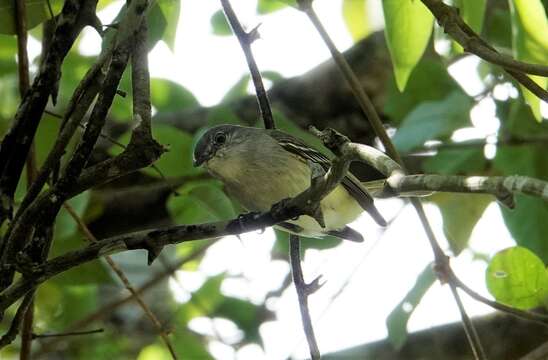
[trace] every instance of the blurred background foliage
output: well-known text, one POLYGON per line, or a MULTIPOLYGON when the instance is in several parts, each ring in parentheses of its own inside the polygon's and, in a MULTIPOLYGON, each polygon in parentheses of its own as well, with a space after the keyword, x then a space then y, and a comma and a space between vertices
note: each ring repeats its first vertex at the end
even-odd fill
MULTIPOLYGON (((481 81, 482 91, 471 94, 463 84, 467 82, 447 69, 468 56, 439 29, 432 16, 419 1, 386 0, 382 2, 386 26, 384 36, 373 32, 366 8, 368 0, 344 0, 341 12, 355 44, 346 54, 373 99, 396 144, 414 172, 499 176, 519 174, 548 180, 548 127, 546 103, 542 113, 540 101, 505 76, 499 67, 480 61, 470 68, 481 81), (490 134, 460 142, 455 135, 474 126, 470 114, 488 101, 494 105, 498 124, 490 134), (369 70, 360 65, 368 57, 386 59, 389 55, 392 62, 381 61, 369 70)), ((188 224, 234 218, 243 210, 226 196, 221 184, 190 164, 193 145, 205 127, 220 123, 257 125, 257 111, 248 91, 250 78, 247 74, 228 91, 221 102, 213 107, 202 107, 190 91, 172 80, 153 78, 151 83, 155 138, 171 150, 152 167, 97 189, 86 191, 69 202, 99 238, 167 224, 188 224)), ((62 358, 83 359, 114 358, 169 359, 169 354, 139 308, 126 300, 120 284, 102 259, 69 271, 40 286, 36 296, 35 332, 52 333, 97 327, 105 328, 105 334, 41 340, 35 350, 37 358, 62 358)), ((167 326, 177 350, 187 359, 212 358, 207 344, 214 339, 237 349, 249 343, 263 344, 258 327, 275 316, 265 303, 223 295, 221 285, 230 275, 224 273, 208 278, 183 301, 176 299, 167 280, 173 270, 194 271, 211 243, 198 242, 167 249, 155 264, 147 268, 143 253, 133 252, 120 257, 122 267, 137 287, 145 287, 144 298, 167 326), (186 326, 199 316, 229 322, 240 330, 238 338, 226 339, 200 333, 186 326)), ((537 199, 518 196, 516 210, 502 209, 506 226, 518 246, 501 252, 491 259, 485 277, 490 293, 500 301, 525 310, 547 305, 548 281, 545 265, 548 260, 548 204, 537 199)), ((344 86, 324 66, 297 79, 285 79, 274 69, 264 69, 263 76, 270 81, 277 126, 319 147, 319 141, 303 130, 307 125, 334 126, 358 142, 375 144, 370 130, 344 86), (310 79, 324 79, 319 86, 310 86, 310 79)), ((499 51, 529 62, 548 64, 548 26, 546 20, 547 1, 533 0, 452 0, 467 23, 499 51)), ((454 256, 466 249, 471 232, 492 198, 484 196, 437 194, 427 199, 441 210, 445 234, 454 256)), ((0 11, 0 134, 7 132, 19 103, 12 1, 1 0, 0 11)), ((131 85, 127 69, 119 88, 128 94, 117 98, 111 109, 105 133, 94 154, 94 162, 120 152, 129 139, 131 123, 131 85)), ((179 0, 155 0, 148 14, 150 49, 160 40, 173 49, 181 5, 179 0)), ((54 114, 63 114, 71 94, 96 57, 79 54, 78 41, 64 61, 57 106, 49 108, 54 114)), ((83 236, 64 209, 57 217, 54 245, 50 257, 84 246, 83 236)), ((61 119, 48 113, 42 117, 36 139, 36 153, 40 165, 57 137, 61 119)), ((29 34, 39 42, 42 37, 41 24, 50 16, 46 1, 27 0, 29 34)), ((411 312, 403 312, 399 306, 386 321, 392 343, 400 348, 406 341, 406 324, 411 312)), ((435 279, 426 263, 424 271, 401 304, 417 305, 435 279)), ((256 11, 265 15, 296 4, 292 1, 258 0, 256 11)), ((218 36, 232 35, 221 10, 211 16, 211 31, 218 36)), ((286 260, 287 234, 276 232, 278 239, 272 249, 272 258, 286 260)), ((340 245, 336 238, 323 241, 304 240, 304 254, 308 248, 324 249, 340 245)), ((15 358, 19 346, 17 342, 1 352, 1 358, 15 358)), ((270 297, 276 297, 290 285, 287 277, 280 289, 271 289, 270 297)), ((59 13, 63 1, 51 0, 52 12, 59 13)), ((21 181, 17 193, 17 201, 25 194, 25 181, 21 181)), ((371 180, 379 175, 370 169, 360 170, 371 180)), ((100 0, 99 9, 111 5, 115 0, 100 0)), ((31 65, 31 72, 37 71, 38 56, 31 65)), ((537 78, 538 83, 546 88, 546 79, 537 78)), ((2 322, 0 330, 5 333, 8 321, 2 322)))

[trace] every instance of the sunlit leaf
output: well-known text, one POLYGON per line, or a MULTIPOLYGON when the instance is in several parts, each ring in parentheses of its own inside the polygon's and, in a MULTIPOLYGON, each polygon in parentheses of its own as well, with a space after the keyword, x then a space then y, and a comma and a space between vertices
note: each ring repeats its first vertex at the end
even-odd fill
MULTIPOLYGON (((545 10, 540 0, 509 0, 512 23, 513 43, 513 49, 516 59, 531 63, 544 64, 548 63, 548 22, 545 10)), ((540 99, 528 90, 521 86, 522 91, 525 99, 529 105, 536 119, 540 122, 542 118, 540 111, 540 99)), ((548 78, 539 76, 530 76, 539 86, 545 89, 548 83, 548 78)))
POLYGON ((388 337, 393 346, 397 349, 399 349, 405 344, 407 337, 407 324, 413 312, 419 304, 421 300, 435 281, 435 277, 431 265, 427 265, 417 278, 416 282, 406 295, 387 317, 386 324, 388 332, 388 337))
POLYGON ((382 2, 384 11, 385 25, 385 33, 392 60, 397 85, 400 91, 404 90, 408 79, 415 66, 419 61, 429 41, 433 26, 433 16, 421 1, 411 0, 385 0, 382 2))
POLYGON ((371 28, 369 22, 366 11, 367 4, 367 0, 343 0, 343 17, 348 30, 352 36, 353 40, 356 41, 365 37, 371 32, 371 28))
POLYGON ((493 257, 486 270, 486 281, 489 292, 494 296, 496 300, 520 309, 529 309, 546 304, 548 299, 548 276, 543 261, 528 249, 521 247, 512 247, 499 252, 493 257))

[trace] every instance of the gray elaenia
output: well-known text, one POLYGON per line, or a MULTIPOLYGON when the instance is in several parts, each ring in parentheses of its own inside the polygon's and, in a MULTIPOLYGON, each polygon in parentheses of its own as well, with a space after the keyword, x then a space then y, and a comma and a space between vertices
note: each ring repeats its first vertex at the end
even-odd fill
MULTIPOLYGON (((272 205, 284 199, 296 196, 310 186, 311 178, 310 162, 318 163, 325 171, 330 167, 330 160, 324 155, 292 136, 281 131, 231 125, 220 125, 207 130, 199 140, 194 150, 194 165, 198 166, 203 164, 212 175, 223 182, 229 194, 249 211, 269 211, 272 205)), ((325 224, 324 229, 311 217, 304 215, 295 220, 290 220, 279 225, 283 230, 305 236, 318 237, 325 235, 331 235, 354 241, 363 241, 363 236, 346 225, 356 219, 365 209, 379 225, 385 226, 386 222, 375 207, 372 198, 354 175, 348 174, 336 188, 320 202, 325 224)))

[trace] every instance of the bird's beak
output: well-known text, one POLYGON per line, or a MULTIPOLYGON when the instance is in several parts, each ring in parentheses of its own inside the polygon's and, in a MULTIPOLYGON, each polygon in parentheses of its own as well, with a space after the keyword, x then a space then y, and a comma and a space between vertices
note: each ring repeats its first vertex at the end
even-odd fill
POLYGON ((193 165, 194 167, 198 167, 202 165, 202 164, 206 162, 211 158, 211 154, 210 151, 201 151, 203 152, 194 153, 193 160, 193 165))

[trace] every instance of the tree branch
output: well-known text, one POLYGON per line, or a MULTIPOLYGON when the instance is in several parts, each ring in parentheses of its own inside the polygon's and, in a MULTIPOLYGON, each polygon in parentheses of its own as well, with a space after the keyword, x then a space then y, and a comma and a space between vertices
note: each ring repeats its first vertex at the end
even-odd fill
POLYGON ((251 50, 251 45, 255 40, 259 38, 258 27, 256 27, 249 32, 246 32, 241 25, 236 15, 233 10, 229 0, 220 0, 227 19, 243 50, 255 88, 258 102, 261 114, 266 129, 274 129, 275 125, 270 104, 262 79, 261 75, 251 50))
POLYGON ((491 46, 487 43, 464 22, 458 13, 458 9, 445 4, 440 0, 421 0, 422 2, 436 18, 440 26, 457 42, 463 47, 465 51, 472 53, 489 62, 503 67, 511 76, 545 102, 548 102, 548 92, 524 74, 538 75, 548 77, 548 67, 544 65, 525 63, 499 53, 491 46))
POLYGON ((290 262, 292 270, 293 281, 296 289, 299 303, 302 321, 304 330, 310 351, 311 359, 316 360, 320 359, 320 353, 314 333, 308 305, 308 296, 320 288, 319 281, 320 277, 316 278, 312 283, 308 284, 304 281, 303 272, 302 273, 300 254, 300 240, 298 235, 290 234, 289 240, 290 244, 290 262))

